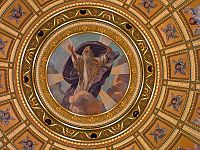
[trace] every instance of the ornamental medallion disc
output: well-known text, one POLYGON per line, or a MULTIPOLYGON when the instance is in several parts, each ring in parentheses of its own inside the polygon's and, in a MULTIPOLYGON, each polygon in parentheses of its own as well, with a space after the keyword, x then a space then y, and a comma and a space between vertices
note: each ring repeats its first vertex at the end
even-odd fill
POLYGON ((57 101, 66 109, 74 113, 82 115, 95 115, 106 112, 114 107, 124 96, 126 92, 129 85, 130 72, 129 71, 129 64, 126 56, 122 49, 114 42, 110 39, 103 35, 95 33, 81 33, 68 38, 63 41, 55 50, 50 58, 47 66, 48 82, 49 88, 56 101, 57 101))

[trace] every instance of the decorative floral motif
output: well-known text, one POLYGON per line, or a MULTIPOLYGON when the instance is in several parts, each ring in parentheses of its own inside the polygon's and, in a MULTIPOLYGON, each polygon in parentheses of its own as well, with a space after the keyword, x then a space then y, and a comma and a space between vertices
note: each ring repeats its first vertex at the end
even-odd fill
POLYGON ((157 123, 156 128, 152 133, 151 131, 150 135, 152 135, 156 143, 161 140, 162 140, 162 139, 166 134, 167 130, 164 128, 159 127, 159 123, 158 125, 157 123))
POLYGON ((192 122, 197 125, 200 126, 200 107, 198 107, 196 111, 196 112, 198 115, 192 122))
POLYGON ((167 106, 171 107, 175 110, 178 111, 178 107, 182 104, 182 96, 178 95, 179 96, 176 96, 172 94, 171 96, 171 100, 169 104, 167 106))
POLYGON ((147 11, 149 13, 152 11, 150 10, 154 8, 158 6, 154 3, 154 0, 142 0, 140 4, 139 2, 139 6, 140 6, 144 7, 147 11))
POLYGON ((5 56, 5 50, 4 49, 6 45, 7 41, 3 41, 0 37, 0 53, 4 54, 5 56))
POLYGON ((6 124, 4 125, 8 125, 10 120, 14 120, 13 116, 10 115, 9 108, 5 109, 7 110, 0 110, 0 122, 6 124))
POLYGON ((28 137, 24 140, 20 141, 20 143, 18 143, 23 145, 23 150, 34 150, 35 143, 27 136, 28 137))
POLYGON ((14 8, 11 12, 11 14, 10 19, 12 19, 10 20, 15 19, 17 24, 19 23, 20 18, 24 16, 24 15, 27 13, 23 11, 20 5, 18 5, 18 8, 14 8))
POLYGON ((185 148, 179 147, 175 150, 200 150, 200 145, 195 144, 195 148, 194 149, 192 148, 185 148))
POLYGON ((174 25, 172 24, 168 24, 165 28, 161 28, 161 30, 165 33, 166 37, 167 42, 168 40, 178 38, 177 33, 177 31, 174 25))
POLYGON ((186 63, 182 61, 184 60, 180 59, 177 61, 173 60, 174 65, 175 63, 174 74, 176 74, 178 72, 183 75, 186 75, 185 71, 186 65, 186 63))
POLYGON ((200 6, 199 4, 196 8, 186 7, 185 9, 185 13, 188 13, 192 15, 192 16, 189 20, 190 25, 195 26, 195 27, 194 31, 193 31, 195 35, 196 35, 200 34, 200 6))

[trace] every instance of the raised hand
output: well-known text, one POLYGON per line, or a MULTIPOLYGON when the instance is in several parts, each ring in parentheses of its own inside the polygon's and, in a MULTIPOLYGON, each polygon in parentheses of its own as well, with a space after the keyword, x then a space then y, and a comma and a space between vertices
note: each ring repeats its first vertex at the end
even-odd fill
POLYGON ((68 50, 73 53, 74 49, 73 45, 68 45, 68 50))

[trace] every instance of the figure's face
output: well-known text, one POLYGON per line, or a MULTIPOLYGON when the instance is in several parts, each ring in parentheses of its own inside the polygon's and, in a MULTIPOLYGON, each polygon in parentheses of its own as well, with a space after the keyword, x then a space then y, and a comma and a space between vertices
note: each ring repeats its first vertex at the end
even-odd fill
POLYGON ((189 21, 191 25, 197 25, 197 21, 193 18, 189 18, 191 19, 189 21))
POLYGON ((171 103, 175 105, 177 102, 177 98, 173 97, 175 98, 172 98, 171 103))
POLYGON ((9 119, 10 118, 10 114, 6 112, 4 115, 5 119, 9 119))
POLYGON ((16 18, 21 18, 23 16, 19 13, 21 12, 16 12, 15 15, 16 18))
POLYGON ((85 46, 84 52, 89 53, 90 49, 90 47, 88 45, 86 48, 85 46))
POLYGON ((178 70, 182 69, 180 68, 182 67, 180 63, 179 63, 175 65, 175 68, 178 70))
POLYGON ((0 42, 0 50, 4 49, 5 44, 1 39, 0 42))
POLYGON ((0 43, 0 49, 1 51, 4 47, 4 45, 0 43))
POLYGON ((115 86, 119 87, 123 85, 123 79, 119 76, 118 76, 115 83, 115 86))
POLYGON ((166 34, 170 37, 174 36, 173 35, 173 33, 170 27, 166 32, 166 34))
POLYGON ((83 51, 83 55, 88 55, 89 54, 91 50, 89 46, 85 47, 85 49, 83 51))
POLYGON ((143 2, 145 3, 143 4, 145 8, 150 8, 151 5, 150 2, 146 1, 147 2, 143 2))
POLYGON ((162 134, 162 132, 158 129, 157 128, 154 132, 156 136, 161 136, 162 134))
POLYGON ((30 147, 34 146, 33 145, 33 142, 30 140, 27 141, 27 146, 30 147))

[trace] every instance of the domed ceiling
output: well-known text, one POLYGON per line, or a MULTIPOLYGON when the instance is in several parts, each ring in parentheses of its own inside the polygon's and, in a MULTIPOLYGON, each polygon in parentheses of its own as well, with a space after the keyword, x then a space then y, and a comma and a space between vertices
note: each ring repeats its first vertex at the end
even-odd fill
POLYGON ((86 150, 136 150, 143 149, 196 150, 200 150, 200 0, 195 0, 0 0, 0 149, 14 149, 33 150, 47 149, 86 150))

